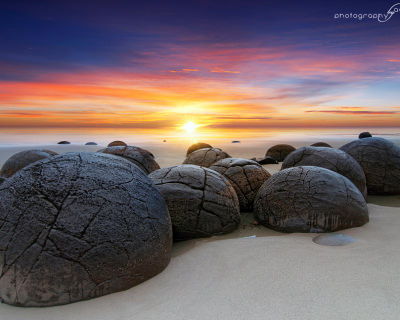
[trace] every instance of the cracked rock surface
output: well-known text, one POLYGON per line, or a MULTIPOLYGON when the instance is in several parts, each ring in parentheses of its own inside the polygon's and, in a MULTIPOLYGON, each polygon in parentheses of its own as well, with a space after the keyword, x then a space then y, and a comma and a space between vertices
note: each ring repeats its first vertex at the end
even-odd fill
POLYGON ((293 152, 286 158, 282 164, 282 169, 300 166, 313 166, 322 167, 336 172, 346 177, 353 182, 363 195, 365 198, 367 195, 366 180, 365 175, 363 170, 357 161, 347 153, 341 150, 337 149, 321 147, 302 147, 293 152))
POLYGON ((210 169, 217 171, 227 178, 235 190, 239 200, 240 208, 243 211, 251 211, 253 208, 253 204, 255 196, 262 184, 271 176, 268 171, 264 169, 261 165, 254 161, 240 158, 227 158, 218 161, 211 166, 210 169))
POLYGON ((235 191, 227 179, 217 172, 203 167, 192 165, 179 165, 174 167, 163 168, 152 173, 149 176, 160 191, 166 202, 171 217, 174 237, 175 240, 182 240, 201 237, 206 237, 228 233, 236 229, 240 221, 239 202, 235 191))
POLYGON ((212 148, 212 146, 206 143, 200 142, 195 144, 194 144, 189 147, 187 151, 186 156, 187 156, 191 153, 197 150, 205 148, 212 148))
POLYGON ((67 153, 42 160, 21 170, 0 185, 0 297, 4 303, 22 306, 49 306, 69 303, 91 298, 127 289, 146 280, 162 271, 167 265, 170 259, 172 240, 171 223, 165 203, 160 193, 151 181, 138 167, 119 157, 98 153, 67 153))
POLYGON ((285 144, 278 144, 268 149, 265 155, 266 157, 269 156, 275 159, 280 162, 281 162, 292 152, 296 150, 293 146, 285 144))
POLYGON ((331 232, 348 228, 361 226, 369 221, 367 205, 362 195, 352 182, 345 177, 328 169, 312 166, 301 166, 283 170, 273 175, 263 185, 256 196, 254 204, 254 214, 257 221, 269 228, 283 232, 331 232))
POLYGON ((148 174, 156 170, 160 169, 159 164, 155 161, 154 156, 151 152, 141 148, 133 146, 116 146, 114 147, 110 147, 97 151, 102 153, 116 155, 124 158, 135 164, 147 174, 148 174))
POLYGON ((340 149, 351 155, 361 166, 365 174, 367 186, 368 194, 400 194, 400 147, 392 142, 383 138, 373 137, 369 137, 353 141, 341 147, 340 149))
POLYGON ((218 148, 203 148, 190 153, 184 161, 183 164, 192 164, 204 167, 208 167, 215 163, 216 161, 227 158, 230 158, 231 156, 225 152, 218 148))
POLYGON ((50 150, 42 149, 33 149, 31 150, 27 150, 19 152, 10 157, 3 165, 0 172, 0 176, 4 178, 10 177, 18 171, 32 163, 33 163, 42 159, 49 158, 58 154, 50 150))

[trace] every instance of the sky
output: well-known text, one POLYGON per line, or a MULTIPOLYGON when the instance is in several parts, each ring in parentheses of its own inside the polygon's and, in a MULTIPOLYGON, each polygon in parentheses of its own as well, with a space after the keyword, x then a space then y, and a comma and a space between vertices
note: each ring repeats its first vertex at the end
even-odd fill
POLYGON ((393 1, 250 1, 223 0, 173 1, 56 1, 13 1, 0 1, 0 128, 45 128, 123 128, 163 133, 178 130, 187 122, 193 121, 199 130, 241 131, 262 130, 268 128, 359 127, 400 127, 400 46, 398 34, 400 25, 400 5, 393 1), (385 23, 366 15, 362 20, 358 14, 386 14, 390 8, 392 12, 385 23))

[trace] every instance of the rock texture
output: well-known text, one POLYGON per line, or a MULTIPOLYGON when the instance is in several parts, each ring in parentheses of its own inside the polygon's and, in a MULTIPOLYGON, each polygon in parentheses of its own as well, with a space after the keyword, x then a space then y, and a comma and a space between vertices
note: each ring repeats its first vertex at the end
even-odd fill
POLYGON ((371 137, 372 138, 359 139, 351 142, 339 148, 351 155, 362 167, 366 176, 368 194, 400 194, 400 147, 392 142, 383 138, 371 137))
POLYGON ((273 175, 263 185, 256 196, 254 204, 254 214, 257 221, 271 229, 283 232, 331 232, 343 229, 361 226, 369 221, 367 205, 365 200, 360 192, 350 180, 340 174, 324 168, 309 166, 295 167, 283 170, 273 175))
POLYGON ((156 171, 149 175, 165 199, 171 217, 173 229, 174 239, 179 240, 217 235, 228 233, 236 229, 240 221, 239 202, 236 194, 233 188, 227 180, 220 174, 210 169, 193 165, 180 165, 161 169, 156 171))
POLYGON ((125 146, 126 148, 127 144, 125 142, 121 141, 117 141, 119 140, 111 142, 110 142, 107 147, 121 146, 125 146))
POLYGON ((10 157, 3 165, 0 172, 0 176, 6 178, 10 177, 18 171, 32 163, 33 163, 42 159, 49 158, 57 154, 57 153, 49 150, 43 149, 33 149, 19 152, 10 157))
POLYGON ((132 146, 122 147, 124 146, 117 146, 113 147, 109 147, 105 149, 99 150, 98 152, 120 156, 126 159, 135 164, 147 174, 148 174, 160 168, 159 164, 155 161, 154 156, 152 153, 144 149, 138 147, 132 146))
POLYGON ((271 176, 268 171, 256 162, 250 160, 238 158, 228 158, 217 161, 209 168, 218 172, 227 178, 234 188, 238 197, 241 211, 251 211, 253 208, 253 204, 255 196, 262 184, 271 176))
POLYGON ((189 147, 187 151, 186 156, 187 156, 191 153, 197 150, 205 148, 212 148, 212 146, 206 143, 200 142, 195 144, 194 144, 189 147))
POLYGON ((277 164, 279 163, 278 160, 275 159, 269 156, 267 156, 261 159, 256 159, 256 162, 260 164, 260 165, 267 164, 277 164))
POLYGON ((86 143, 84 144, 86 145, 99 145, 95 142, 88 142, 86 143))
POLYGON ((372 137, 373 136, 369 133, 371 132, 361 132, 358 137, 360 139, 372 137))
POLYGON ((310 146, 319 147, 323 147, 332 148, 332 146, 327 143, 323 142, 317 142, 313 144, 310 146))
POLYGON ((115 156, 97 153, 67 153, 43 160, 23 169, 0 185, 0 297, 4 303, 22 306, 51 306, 83 300, 127 289, 161 272, 169 262, 172 242, 171 223, 165 203, 160 193, 148 177, 136 166, 124 159, 115 156))
POLYGON ((189 154, 183 163, 184 164, 192 164, 204 167, 208 167, 210 166, 217 161, 223 159, 232 157, 230 155, 218 148, 204 148, 195 151, 189 154))
POLYGON ((56 144, 71 144, 71 142, 67 141, 61 141, 56 144))
POLYGON ((283 161, 286 157, 288 155, 292 152, 296 150, 293 146, 285 144, 278 144, 268 149, 265 156, 269 156, 275 159, 280 162, 283 161))
POLYGON ((321 147, 302 147, 293 152, 286 158, 282 164, 282 169, 300 166, 316 166, 325 168, 336 172, 346 177, 353 182, 363 195, 365 198, 367 195, 366 178, 363 170, 356 160, 344 151, 337 149, 321 147))

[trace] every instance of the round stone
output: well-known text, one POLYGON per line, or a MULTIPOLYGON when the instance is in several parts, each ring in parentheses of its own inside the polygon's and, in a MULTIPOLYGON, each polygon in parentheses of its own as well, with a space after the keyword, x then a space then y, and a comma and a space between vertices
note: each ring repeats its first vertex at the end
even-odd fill
POLYGON ((189 147, 187 151, 186 156, 187 156, 191 153, 197 150, 205 148, 212 148, 212 146, 206 143, 200 142, 195 144, 194 144, 189 147))
POLYGON ((254 204, 254 214, 257 221, 271 229, 283 232, 331 232, 348 228, 361 226, 369 221, 367 205, 365 199, 352 182, 345 177, 328 169, 311 166, 295 167, 283 170, 271 176, 263 185, 256 196, 254 204))
POLYGON ((188 155, 183 164, 192 164, 204 167, 208 167, 215 163, 216 161, 227 158, 230 158, 231 156, 225 152, 218 148, 205 148, 194 151, 188 155))
POLYGON ((181 165, 161 169, 155 171, 149 175, 163 196, 167 204, 172 221, 174 240, 182 240, 201 237, 206 237, 228 233, 236 229, 240 221, 239 202, 235 191, 227 179, 217 172, 203 167, 192 165, 181 165))
POLYGON ((167 265, 170 259, 172 240, 172 234, 170 218, 163 198, 152 182, 139 168, 123 158, 99 153, 66 153, 43 160, 21 170, 0 185, 0 271, 0 298, 5 303, 22 306, 50 306, 69 303, 104 295, 129 288, 148 279, 162 271, 167 265))
POLYGON ((329 234, 325 234, 314 237, 312 241, 317 244, 321 245, 330 246, 342 246, 355 242, 354 238, 348 235, 337 233, 333 233, 329 234))
POLYGON ((293 146, 285 144, 278 144, 268 149, 265 155, 265 156, 269 156, 275 159, 280 162, 284 160, 290 153, 296 150, 293 146))
POLYGON ((365 197, 367 196, 366 179, 363 170, 357 161, 347 153, 339 149, 320 147, 302 147, 293 152, 286 158, 282 164, 282 169, 300 166, 316 166, 325 168, 336 172, 346 177, 353 182, 363 195, 365 197))
POLYGON ((359 139, 351 142, 341 147, 340 149, 351 155, 361 166, 365 174, 367 186, 368 194, 400 194, 400 147, 392 142, 383 138, 371 137, 372 138, 359 139))
POLYGON ((85 145, 97 145, 97 143, 95 142, 89 142, 85 143, 85 145))
POLYGON ((123 146, 125 146, 126 148, 127 144, 125 142, 117 140, 117 141, 110 142, 107 147, 123 146))
POLYGON ((373 136, 369 133, 371 132, 361 132, 358 137, 360 139, 372 137, 373 136))
POLYGON ((71 142, 67 141, 61 141, 56 144, 71 144, 71 142))
POLYGON ((114 147, 110 147, 97 151, 102 153, 111 154, 122 157, 137 165, 141 169, 147 174, 148 174, 160 168, 159 164, 155 161, 154 156, 151 152, 141 148, 133 146, 116 146, 114 147))
POLYGON ((323 142, 317 142, 313 144, 310 146, 319 147, 323 147, 332 148, 332 146, 327 143, 323 142))
POLYGON ((3 165, 0 172, 0 176, 6 178, 10 177, 18 171, 34 162, 57 155, 57 153, 50 150, 42 149, 33 149, 31 150, 27 150, 19 152, 10 157, 3 165))
POLYGON ((255 196, 262 184, 271 176, 268 171, 256 162, 251 160, 236 158, 228 158, 217 161, 209 168, 218 172, 227 178, 235 190, 239 200, 241 211, 251 211, 253 208, 253 204, 255 196))

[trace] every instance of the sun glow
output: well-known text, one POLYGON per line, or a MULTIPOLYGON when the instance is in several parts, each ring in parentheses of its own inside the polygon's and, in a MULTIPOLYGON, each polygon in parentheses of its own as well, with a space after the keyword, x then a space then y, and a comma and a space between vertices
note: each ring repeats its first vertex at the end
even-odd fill
POLYGON ((190 133, 194 132, 197 126, 193 121, 190 121, 186 123, 182 126, 182 130, 183 129, 189 133, 190 133))

